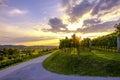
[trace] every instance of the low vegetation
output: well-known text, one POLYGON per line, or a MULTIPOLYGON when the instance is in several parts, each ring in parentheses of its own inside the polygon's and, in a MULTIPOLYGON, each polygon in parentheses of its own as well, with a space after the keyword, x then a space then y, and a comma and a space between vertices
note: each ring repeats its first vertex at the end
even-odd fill
POLYGON ((80 56, 79 56, 76 54, 68 53, 67 51, 67 53, 62 50, 59 50, 54 53, 43 62, 43 65, 47 70, 58 73, 63 74, 72 75, 70 74, 79 75, 98 76, 120 76, 120 54, 111 52, 107 52, 99 50, 93 50, 90 52, 87 51, 82 49, 80 56))
POLYGON ((0 69, 7 67, 14 64, 22 62, 28 60, 41 56, 45 55, 46 54, 50 53, 54 50, 56 49, 23 49, 25 48, 21 49, 9 48, 2 48, 4 49, 0 49, 0 69))

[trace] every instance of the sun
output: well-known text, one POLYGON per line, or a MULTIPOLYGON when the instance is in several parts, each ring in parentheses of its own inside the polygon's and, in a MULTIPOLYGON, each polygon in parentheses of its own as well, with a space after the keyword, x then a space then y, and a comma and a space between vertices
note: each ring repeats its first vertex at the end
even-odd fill
POLYGON ((68 30, 74 31, 78 29, 78 28, 82 28, 83 24, 82 20, 81 22, 70 24, 67 26, 68 30))

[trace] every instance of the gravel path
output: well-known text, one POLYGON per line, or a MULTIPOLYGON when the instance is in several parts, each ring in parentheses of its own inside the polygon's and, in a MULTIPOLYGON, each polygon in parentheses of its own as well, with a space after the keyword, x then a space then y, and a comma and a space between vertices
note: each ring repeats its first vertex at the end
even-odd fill
POLYGON ((10 67, 6 69, 0 71, 0 80, 120 80, 120 77, 94 77, 84 76, 80 76, 68 75, 70 76, 66 75, 62 75, 54 73, 47 71, 42 67, 42 63, 44 59, 51 55, 52 54, 47 54, 49 55, 46 55, 42 57, 37 58, 26 62, 24 62, 18 65, 10 67))

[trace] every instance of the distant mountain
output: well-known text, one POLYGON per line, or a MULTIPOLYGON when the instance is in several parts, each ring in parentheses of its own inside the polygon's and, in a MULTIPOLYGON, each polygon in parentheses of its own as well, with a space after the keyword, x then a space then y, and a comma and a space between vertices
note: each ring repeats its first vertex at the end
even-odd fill
POLYGON ((57 48, 57 46, 27 46, 27 48, 57 48))
POLYGON ((44 48, 57 48, 57 46, 30 46, 18 45, 0 45, 0 48, 37 48, 35 49, 44 48))
POLYGON ((0 48, 25 48, 27 46, 21 45, 0 45, 0 48))

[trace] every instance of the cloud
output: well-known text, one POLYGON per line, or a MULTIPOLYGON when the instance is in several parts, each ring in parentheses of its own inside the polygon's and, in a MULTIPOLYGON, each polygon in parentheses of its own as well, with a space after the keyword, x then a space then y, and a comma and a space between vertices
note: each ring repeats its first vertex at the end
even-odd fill
POLYGON ((7 6, 3 0, 0 0, 0 7, 4 7, 7 6))
POLYGON ((88 26, 89 28, 89 25, 93 25, 97 24, 101 22, 102 21, 97 18, 93 18, 91 19, 84 20, 84 26, 88 26))
POLYGON ((67 13, 70 17, 71 22, 75 22, 76 21, 86 13, 90 11, 95 3, 95 1, 91 1, 91 2, 88 0, 63 0, 62 3, 62 7, 63 7, 67 8, 65 9, 66 15, 67 13))
POLYGON ((71 20, 74 21, 78 19, 84 15, 86 13, 90 11, 93 5, 94 4, 89 3, 88 0, 84 0, 79 4, 78 4, 73 7, 72 8, 69 14, 71 16, 71 20))
MULTIPOLYGON (((47 40, 56 39, 55 37, 46 36, 42 37, 44 36, 38 37, 33 37, 35 36, 28 37, 30 36, 26 36, 24 37, 20 37, 12 39, 11 42, 18 42, 16 43, 22 42, 26 42, 39 41, 47 40)), ((9 40, 9 42, 10 42, 10 41, 9 40)))
POLYGON ((51 27, 50 29, 42 29, 45 31, 58 32, 65 32, 67 30, 66 26, 68 25, 64 24, 63 24, 62 20, 58 18, 53 18, 49 19, 49 21, 48 25, 52 26, 51 27))
POLYGON ((28 11, 17 9, 13 9, 8 12, 10 15, 20 15, 28 13, 26 12, 28 11))
POLYGON ((119 18, 120 14, 119 16, 120 8, 120 0, 62 0, 62 8, 64 8, 65 15, 69 16, 69 20, 68 18, 67 21, 65 21, 68 26, 66 27, 68 28, 72 28, 67 30, 70 30, 70 31, 66 31, 69 32, 81 32, 86 33, 91 32, 95 32, 100 31, 98 32, 111 31, 109 30, 113 31, 114 27, 113 29, 114 24, 115 24, 119 21, 117 21, 120 17, 119 18), (71 29, 75 29, 77 31, 71 31, 72 30, 71 29), (79 26, 79 27, 74 28, 76 25, 79 26), (69 21, 70 19, 71 21, 71 22, 69 21), (74 23, 75 25, 73 25, 74 23), (79 24, 80 23, 82 24, 79 24))
POLYGON ((66 9, 64 9, 66 14, 69 15, 71 22, 74 22, 79 21, 80 18, 87 13, 90 12, 90 15, 94 17, 94 15, 98 15, 95 17, 100 17, 106 15, 104 14, 109 14, 110 13, 114 10, 118 9, 120 6, 119 7, 120 3, 120 0, 108 0, 110 1, 106 0, 62 0, 62 7, 64 8, 66 9))
MULTIPOLYGON (((34 26, 29 26, 29 28, 18 26, 12 24, 8 24, 6 23, 0 22, 0 26, 3 28, 0 28, 0 44, 14 44, 27 42, 42 41, 46 40, 50 40, 58 38, 57 34, 50 32, 42 32, 39 28, 39 31, 35 31, 32 27, 34 26)), ((24 23, 23 25, 25 25, 24 23)))
POLYGON ((69 6, 70 2, 70 0, 62 0, 62 6, 64 7, 69 6))
POLYGON ((92 24, 91 22, 90 26, 87 26, 86 28, 80 29, 80 27, 77 31, 77 32, 86 33, 99 32, 110 32, 114 31, 114 26, 115 24, 120 22, 120 19, 116 21, 110 21, 102 23, 92 24))
POLYGON ((110 1, 106 0, 99 0, 99 1, 93 9, 92 13, 90 14, 94 15, 97 14, 101 11, 106 11, 104 10, 109 11, 107 10, 111 9, 116 6, 120 5, 120 0, 108 0, 110 1))
POLYGON ((1 42, 0 40, 0 44, 8 44, 13 43, 11 44, 20 43, 31 42, 42 41, 47 40, 51 40, 56 39, 56 37, 50 36, 43 36, 39 37, 31 36, 24 36, 12 38, 8 36, 4 37, 6 36, 2 37, 1 42))

